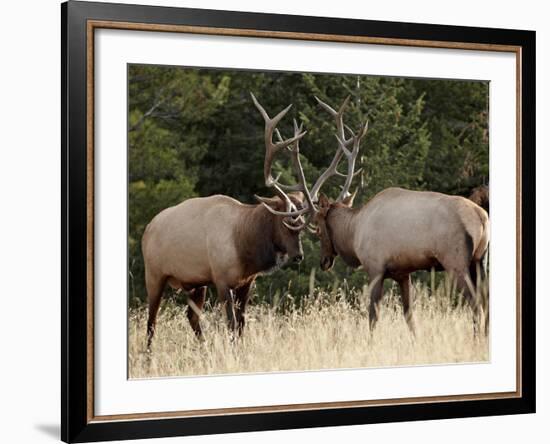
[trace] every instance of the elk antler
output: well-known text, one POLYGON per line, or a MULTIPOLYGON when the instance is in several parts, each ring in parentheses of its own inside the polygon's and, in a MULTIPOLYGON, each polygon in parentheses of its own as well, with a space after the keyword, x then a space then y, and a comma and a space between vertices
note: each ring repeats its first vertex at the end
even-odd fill
MULTIPOLYGON (((349 102, 350 96, 347 96, 337 112, 329 105, 322 101, 318 97, 314 97, 322 107, 334 117, 337 128, 337 136, 343 141, 345 146, 347 146, 351 143, 351 139, 345 140, 345 129, 350 129, 343 122, 343 114, 349 102)), ((344 152, 342 150, 340 146, 339 146, 331 163, 327 169, 323 172, 314 185, 311 192, 311 196, 314 201, 317 200, 319 190, 322 186, 331 176, 336 175, 345 177, 345 175, 337 171, 337 167, 344 152)))
POLYGON ((357 133, 351 133, 353 134, 351 138, 352 146, 351 152, 346 145, 347 142, 342 140, 337 134, 336 136, 341 150, 347 159, 348 165, 348 170, 345 183, 336 201, 341 201, 349 196, 349 190, 354 176, 361 172, 361 169, 355 172, 355 162, 358 154, 361 141, 366 134, 368 129, 368 121, 365 121, 357 133))
POLYGON ((356 135, 351 128, 343 123, 343 114, 349 102, 350 95, 344 101, 337 112, 330 106, 316 97, 317 102, 330 114, 335 118, 337 129, 336 137, 339 145, 335 155, 329 167, 324 171, 315 184, 311 193, 313 199, 317 201, 317 195, 321 187, 328 178, 334 175, 347 178, 341 192, 336 201, 341 201, 348 195, 350 186, 354 177, 361 172, 362 168, 355 172, 355 162, 359 149, 360 142, 365 135, 368 127, 368 121, 361 127, 356 135), (342 155, 346 156, 348 163, 348 170, 347 174, 340 173, 337 169, 337 167, 342 155), (348 139, 344 138, 346 129, 352 136, 348 139), (353 147, 350 152, 348 148, 351 144, 353 147))
POLYGON ((251 92, 252 101, 265 119, 265 137, 266 153, 264 163, 264 174, 266 186, 272 188, 286 204, 286 211, 277 211, 269 206, 266 199, 259 196, 255 196, 271 213, 291 218, 292 224, 288 224, 284 219, 283 222, 289 229, 300 230, 309 224, 303 216, 307 214, 313 215, 319 211, 315 205, 320 188, 333 175, 345 177, 346 181, 337 200, 341 201, 348 196, 350 186, 353 179, 362 170, 354 171, 355 163, 361 140, 366 134, 368 127, 368 122, 364 123, 356 134, 343 121, 343 114, 349 102, 350 96, 345 99, 338 112, 315 96, 318 103, 335 118, 337 130, 336 136, 338 143, 338 148, 330 165, 317 180, 310 192, 307 185, 300 159, 299 145, 300 139, 307 133, 294 119, 294 137, 284 140, 276 126, 292 106, 291 104, 271 120, 268 115, 251 92), (272 164, 275 154, 283 148, 287 148, 298 177, 298 183, 294 185, 285 185, 278 182, 280 174, 274 179, 271 173, 272 164), (291 191, 300 191, 305 195, 306 205, 301 209, 297 209, 284 190, 291 191), (348 169, 347 175, 340 173, 337 168, 342 156, 347 157, 348 169), (273 132, 275 132, 279 141, 275 144, 273 140, 273 132), (346 130, 352 135, 346 140, 346 130), (302 222, 297 227, 297 222, 302 222))
POLYGON ((306 223, 303 218, 302 215, 308 212, 313 204, 306 184, 304 175, 299 156, 299 141, 306 133, 294 120, 294 137, 284 140, 276 126, 292 106, 290 105, 271 119, 265 110, 252 93, 250 93, 254 104, 264 119, 265 123, 265 140, 266 152, 264 162, 264 176, 266 186, 274 189, 276 193, 286 204, 286 211, 283 212, 275 210, 268 205, 265 199, 259 196, 255 196, 270 212, 274 214, 291 218, 290 224, 283 219, 283 222, 287 228, 298 231, 302 229, 306 223), (280 174, 274 179, 271 173, 272 164, 275 154, 283 148, 287 148, 290 151, 294 165, 298 174, 299 183, 294 185, 285 185, 278 182, 280 174), (301 209, 297 209, 293 202, 283 190, 292 191, 302 191, 306 197, 307 206, 301 209), (273 133, 275 131, 279 140, 280 141, 273 143, 273 133), (297 226, 298 221, 302 223, 297 226), (290 144, 294 147, 289 148, 290 144))

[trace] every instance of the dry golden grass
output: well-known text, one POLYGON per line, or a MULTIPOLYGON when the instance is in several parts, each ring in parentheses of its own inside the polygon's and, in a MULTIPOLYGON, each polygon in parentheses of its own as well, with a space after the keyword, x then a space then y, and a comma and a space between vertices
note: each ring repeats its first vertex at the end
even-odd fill
POLYGON ((191 330, 183 307, 170 302, 164 303, 159 314, 156 333, 151 353, 146 353, 146 309, 131 310, 129 316, 129 378, 135 378, 281 371, 413 365, 487 361, 489 357, 488 342, 484 335, 474 336, 471 310, 466 306, 453 304, 449 292, 441 288, 431 297, 426 287, 417 286, 414 307, 414 317, 416 324, 416 338, 412 338, 402 313, 398 294, 393 289, 386 293, 380 311, 380 319, 372 334, 369 330, 365 300, 368 296, 358 298, 360 303, 352 305, 341 295, 318 292, 304 301, 301 307, 288 310, 284 313, 266 304, 256 305, 252 302, 247 308, 247 326, 242 338, 233 340, 226 327, 225 317, 219 308, 205 310, 201 320, 204 333, 204 341, 197 340, 191 330))

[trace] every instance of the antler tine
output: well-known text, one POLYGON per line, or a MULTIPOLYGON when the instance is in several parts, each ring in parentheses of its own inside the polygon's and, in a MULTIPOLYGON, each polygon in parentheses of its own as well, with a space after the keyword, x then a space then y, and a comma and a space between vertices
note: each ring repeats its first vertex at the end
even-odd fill
MULTIPOLYGON (((346 178, 349 175, 345 174, 344 174, 336 170, 335 173, 337 176, 346 178)), ((360 168, 353 173, 353 177, 354 177, 360 174, 363 170, 363 168, 360 168)))
POLYGON ((344 112, 349 102, 351 96, 349 94, 340 107, 338 111, 336 111, 329 105, 322 101, 316 96, 314 97, 320 105, 335 118, 337 127, 337 131, 341 138, 345 139, 343 117, 344 112))
POLYGON ((299 225, 292 225, 288 223, 283 219, 282 223, 289 229, 293 231, 300 231, 307 226, 308 222, 301 216, 299 217, 302 217, 303 223, 302 223, 299 225))
MULTIPOLYGON (((281 211, 275 210, 268 205, 267 203, 270 199, 255 195, 253 196, 261 203, 272 213, 276 215, 286 216, 291 217, 297 217, 302 215, 306 212, 309 210, 306 208, 298 210, 296 209, 288 211, 281 211)), ((293 205, 292 203, 293 208, 297 208, 293 205)))
POLYGON ((303 122, 300 122, 300 123, 299 127, 298 124, 295 118, 293 120, 294 130, 295 134, 298 133, 302 132, 303 126, 303 122))
POLYGON ((367 133, 369 125, 369 121, 367 120, 366 120, 363 126, 362 131, 360 131, 360 139, 362 139, 367 133))

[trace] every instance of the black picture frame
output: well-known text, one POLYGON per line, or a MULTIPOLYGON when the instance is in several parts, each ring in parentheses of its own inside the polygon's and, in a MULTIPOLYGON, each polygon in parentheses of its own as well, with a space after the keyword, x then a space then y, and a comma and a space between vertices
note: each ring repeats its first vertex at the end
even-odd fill
POLYGON ((527 31, 358 20, 191 9, 70 1, 61 5, 62 41, 62 97, 62 173, 61 177, 62 199, 62 310, 61 439, 66 442, 82 442, 300 428, 528 413, 535 411, 535 32, 527 31), (90 192, 88 146, 90 142, 87 80, 89 75, 87 40, 90 20, 116 22, 200 27, 338 36, 367 37, 378 39, 437 42, 444 47, 459 42, 466 44, 509 45, 519 48, 521 85, 520 136, 521 157, 520 161, 521 253, 521 329, 517 332, 520 339, 521 393, 515 397, 492 399, 449 400, 445 401, 282 411, 107 421, 96 421, 90 414, 90 373, 94 370, 88 358, 92 315, 87 297, 90 291, 89 252, 90 192))

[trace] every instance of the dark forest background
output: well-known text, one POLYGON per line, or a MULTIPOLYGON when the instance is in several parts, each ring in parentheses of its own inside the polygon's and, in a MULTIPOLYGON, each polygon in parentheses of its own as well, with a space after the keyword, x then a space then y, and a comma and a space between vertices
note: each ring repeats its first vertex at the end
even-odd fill
MULTIPOLYGON (((412 79, 370 76, 262 72, 139 65, 128 65, 129 134, 129 302, 134 306, 146 301, 143 262, 140 245, 144 228, 157 213, 190 197, 224 193, 246 203, 255 203, 253 194, 272 195, 264 186, 263 172, 264 146, 264 122, 248 94, 252 91, 272 117, 290 103, 294 105, 278 127, 286 138, 292 135, 292 117, 302 122, 308 132, 300 145, 305 174, 310 186, 331 161, 337 147, 334 121, 314 100, 315 95, 336 109, 349 94, 352 98, 344 121, 355 130, 364 119, 369 119, 369 131, 362 144, 356 167, 364 169, 351 188, 359 187, 354 206, 361 205, 378 192, 391 186, 461 195, 467 195, 472 188, 489 181, 488 82, 474 81, 412 79)), ((332 272, 326 273, 319 271, 318 241, 311 235, 303 233, 305 259, 302 263, 258 279, 253 301, 271 301, 285 296, 297 299, 313 288, 362 287, 366 282, 365 272, 353 272, 338 259, 332 272)), ((295 183, 291 168, 282 152, 273 172, 282 172, 281 182, 295 183)), ((329 197, 336 197, 344 178, 331 178, 322 189, 329 197)))

